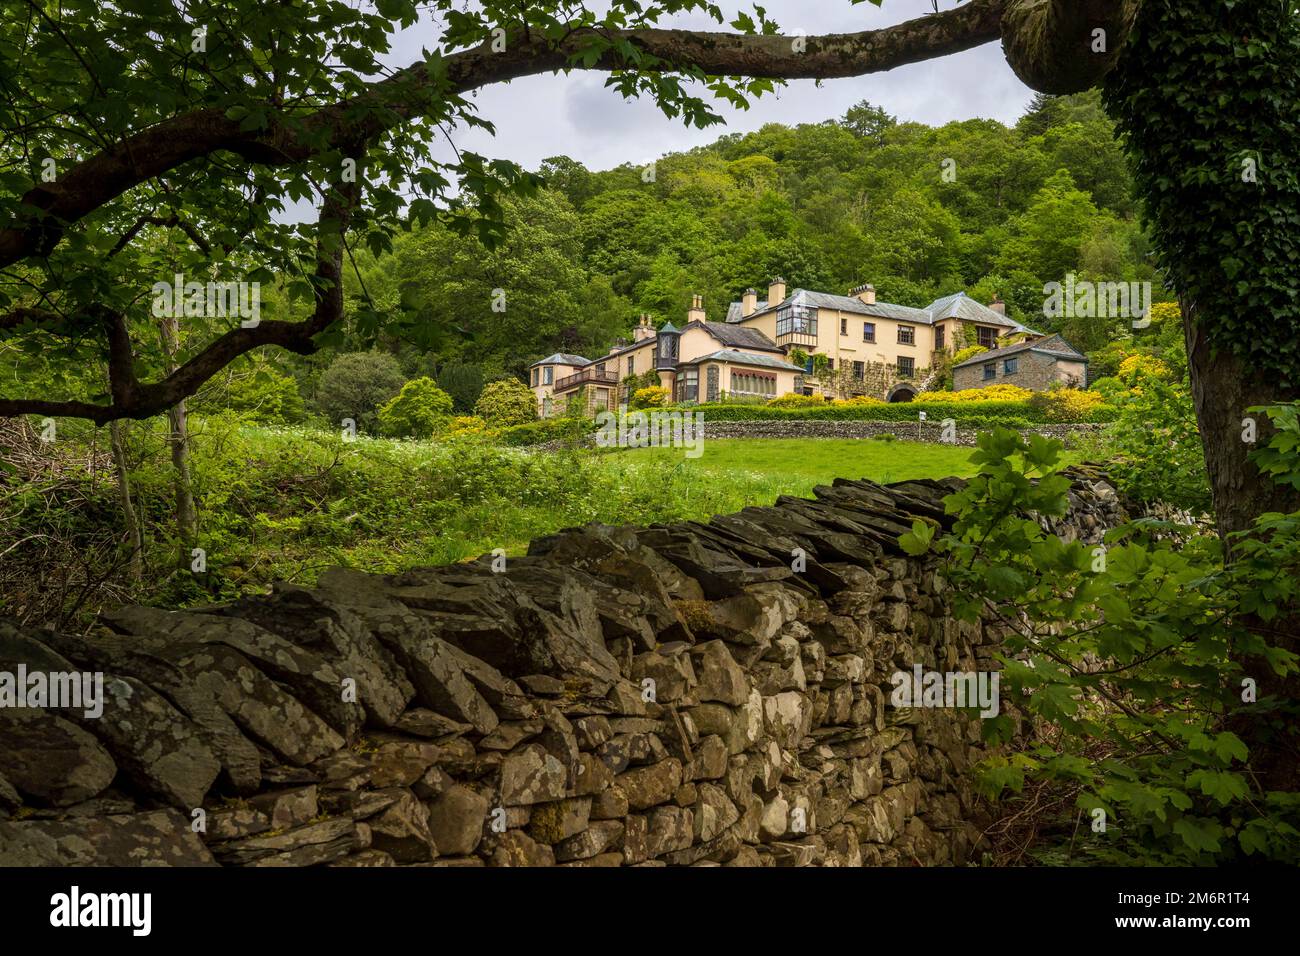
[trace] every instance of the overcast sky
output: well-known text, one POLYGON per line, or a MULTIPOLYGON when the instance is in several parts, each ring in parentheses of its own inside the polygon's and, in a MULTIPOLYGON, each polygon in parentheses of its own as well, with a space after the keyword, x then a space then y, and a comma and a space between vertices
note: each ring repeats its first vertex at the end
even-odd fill
MULTIPOLYGON (((666 153, 707 144, 726 132, 748 132, 770 122, 793 124, 836 118, 865 98, 901 119, 934 125, 977 117, 992 118, 1010 124, 1020 116, 1033 94, 1009 70, 996 41, 966 52, 863 77, 825 81, 819 88, 813 81, 793 81, 776 93, 759 99, 748 112, 718 106, 727 123, 700 131, 666 118, 650 100, 625 102, 617 93, 604 88, 606 73, 577 71, 567 76, 536 76, 484 88, 474 97, 483 117, 497 124, 495 138, 479 130, 457 131, 456 144, 492 158, 510 159, 534 170, 545 157, 567 154, 595 171, 628 162, 640 164, 666 153)), ((932 12, 930 0, 884 0, 883 7, 843 0, 764 0, 763 5, 785 34, 851 32, 887 26, 932 12)), ((397 67, 418 60, 421 48, 437 36, 436 26, 427 22, 400 35, 387 62, 397 67)), ((705 16, 666 18, 661 26, 724 30, 705 16)), ((725 13, 750 7, 733 0, 718 0, 725 13)), ((942 11, 958 5, 952 0, 939 0, 942 11)))

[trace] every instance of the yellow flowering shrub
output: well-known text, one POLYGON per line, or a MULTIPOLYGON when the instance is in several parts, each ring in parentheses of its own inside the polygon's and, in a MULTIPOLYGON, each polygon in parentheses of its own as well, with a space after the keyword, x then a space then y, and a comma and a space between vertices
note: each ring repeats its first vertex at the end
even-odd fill
POLYGON ((971 345, 957 351, 952 358, 952 364, 956 366, 978 355, 989 351, 987 347, 978 345, 971 345))
POLYGON ((828 403, 821 396, 809 396, 793 393, 787 393, 781 396, 769 400, 766 405, 772 407, 785 407, 790 408, 815 406, 819 407, 828 403))
POLYGON ((844 406, 856 406, 879 405, 887 404, 886 402, 868 395, 861 395, 846 399, 836 399, 830 404, 844 406))
POLYGON ((915 401, 952 402, 1013 401, 1026 401, 1034 394, 1030 390, 1012 384, 996 384, 987 387, 967 389, 955 392, 943 391, 922 392, 916 396, 915 401))
POLYGON ((1086 421, 1091 412, 1106 404, 1102 395, 1096 392, 1070 388, 1062 388, 1044 392, 1036 393, 1032 400, 1034 404, 1043 410, 1046 418, 1052 422, 1077 422, 1086 421))
POLYGON ((1117 373, 1117 377, 1126 384, 1131 385, 1138 381, 1139 377, 1151 377, 1163 381, 1170 381, 1173 377, 1172 371, 1168 365, 1161 360, 1150 356, 1139 354, 1131 354, 1120 363, 1117 373))
POLYGON ((631 409, 641 409, 661 407, 669 403, 669 388, 661 386, 650 386, 638 389, 633 393, 630 405, 631 409))
POLYGON ((456 416, 451 419, 448 428, 449 433, 453 435, 475 435, 488 433, 489 429, 486 422, 479 416, 456 416))

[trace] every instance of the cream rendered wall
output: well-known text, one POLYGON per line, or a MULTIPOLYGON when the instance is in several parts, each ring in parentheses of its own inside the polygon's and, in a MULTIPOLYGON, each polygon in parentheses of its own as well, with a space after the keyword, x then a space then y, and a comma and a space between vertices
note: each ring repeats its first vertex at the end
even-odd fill
MULTIPOLYGON (((560 379, 579 371, 578 367, 570 365, 553 365, 549 366, 536 366, 539 384, 531 389, 536 397, 539 417, 544 415, 544 398, 554 397, 554 383, 560 379), (543 385, 544 370, 548 367, 554 370, 551 385, 543 385)), ((554 415, 560 403, 557 399, 553 401, 556 408, 552 410, 554 415)), ((533 370, 529 369, 530 385, 533 370)))
POLYGON ((615 357, 606 364, 607 370, 616 372, 620 381, 628 375, 628 358, 632 357, 635 361, 635 374, 641 375, 653 368, 655 349, 655 338, 650 338, 615 357))
POLYGON ((1055 379, 1065 384, 1081 388, 1087 387, 1087 365, 1082 362, 1061 360, 1057 363, 1055 371, 1055 379))
POLYGON ((757 329, 774 342, 776 338, 776 314, 774 310, 760 315, 744 319, 738 324, 747 327, 757 329))
POLYGON ((845 363, 855 362, 896 364, 899 356, 913 357, 916 370, 928 368, 933 347, 933 331, 928 326, 832 310, 818 309, 818 351, 834 359, 837 370, 845 363), (901 344, 897 341, 899 326, 909 326, 913 329, 914 345, 901 344), (863 326, 867 321, 875 324, 875 343, 863 342, 863 326), (846 334, 840 334, 841 320, 845 320, 846 334))
POLYGON ((723 348, 717 339, 703 329, 699 327, 683 331, 679 338, 679 363, 691 361, 702 356, 719 350, 723 348))
POLYGON ((701 402, 706 401, 707 391, 707 366, 714 365, 719 368, 719 390, 730 394, 732 390, 730 386, 732 371, 742 374, 746 373, 759 374, 776 374, 776 389, 771 397, 778 397, 793 392, 795 378, 799 377, 798 373, 783 370, 750 366, 729 362, 709 362, 701 366, 701 402))

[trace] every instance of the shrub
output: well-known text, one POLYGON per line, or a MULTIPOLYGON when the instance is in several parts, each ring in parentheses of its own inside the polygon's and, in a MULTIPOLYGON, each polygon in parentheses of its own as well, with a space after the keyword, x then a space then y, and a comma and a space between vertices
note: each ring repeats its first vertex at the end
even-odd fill
POLYGON ((862 406, 883 405, 888 403, 880 399, 865 395, 861 395, 852 397, 848 399, 839 399, 835 400, 830 404, 838 406, 862 406))
POLYGON ((453 409, 452 398, 430 378, 422 377, 406 383, 397 395, 378 409, 378 422, 381 433, 391 437, 406 437, 427 438, 445 429, 453 409))
POLYGON ((1131 387, 1143 378, 1150 378, 1168 382, 1173 379, 1173 372, 1166 363, 1157 358, 1142 354, 1134 354, 1127 357, 1120 362, 1117 372, 1117 377, 1125 384, 1131 387))
POLYGON ((1090 390, 1102 396, 1106 403, 1112 405, 1118 405, 1127 400, 1130 390, 1125 384, 1115 377, 1104 377, 1098 379, 1090 386, 1090 390))
POLYGON ((437 384, 452 397, 455 411, 466 414, 473 411, 484 389, 484 378, 481 366, 469 364, 446 364, 436 376, 437 384))
POLYGON ((523 424, 537 419, 537 398, 531 389, 518 379, 508 378, 489 383, 484 389, 475 406, 475 413, 489 424, 501 427, 523 424))
POLYGON ((828 403, 819 396, 811 396, 793 393, 787 393, 779 397, 768 400, 765 406, 773 408, 784 408, 817 407, 824 406, 828 403))
POLYGON ((661 383, 658 371, 652 368, 642 373, 625 376, 620 384, 626 389, 628 394, 632 394, 644 388, 659 387, 661 383))
POLYGON ((953 356, 951 365, 955 366, 972 358, 977 355, 984 353, 988 351, 987 347, 976 345, 972 345, 957 351, 953 356))
POLYGON ((579 440, 588 432, 594 430, 595 424, 593 419, 566 417, 557 417, 539 420, 502 429, 497 437, 500 443, 507 446, 526 446, 559 440, 579 440))
POLYGON ((665 406, 669 402, 670 393, 669 388, 662 386, 652 386, 638 389, 633 393, 630 408, 635 409, 656 408, 665 406))
POLYGON ((1147 503, 1161 501, 1195 512, 1209 512, 1211 505, 1210 488, 1191 394, 1183 387, 1152 379, 1132 391, 1129 400, 1121 407, 1117 423, 1107 431, 1110 455, 1106 467, 1120 490, 1135 500, 1147 503))
POLYGON ((195 403, 195 407, 206 410, 211 406, 222 406, 260 424, 282 425, 302 422, 306 415, 304 403, 294 378, 264 364, 251 373, 234 375, 224 390, 224 401, 219 398, 211 398, 195 403))
POLYGON ((447 430, 449 435, 457 436, 464 435, 483 435, 490 434, 491 430, 483 419, 477 416, 457 416, 450 419, 447 430))
POLYGON ((1042 410, 1044 418, 1048 421, 1061 423, 1089 421, 1092 413, 1106 403, 1100 393, 1072 388, 1059 388, 1044 392, 1035 393, 1030 401, 1033 406, 1042 410))
POLYGON ((362 353, 346 353, 338 356, 320 376, 314 399, 315 408, 337 427, 345 417, 353 419, 361 430, 374 432, 377 425, 377 407, 397 395, 405 380, 397 360, 389 353, 373 351, 362 353))
POLYGON ((922 410, 931 422, 951 417, 959 420, 963 427, 975 427, 1000 424, 1018 428, 1044 421, 1043 413, 1028 402, 996 402, 863 403, 818 401, 814 404, 786 407, 768 405, 752 406, 710 403, 694 406, 692 410, 702 412, 707 420, 720 421, 776 420, 781 421, 817 420, 882 421, 916 423, 922 410))
POLYGON ((1035 393, 1028 389, 1014 385, 1001 383, 981 388, 964 389, 956 392, 923 392, 917 395, 914 402, 928 402, 932 401, 947 402, 1019 401, 1029 400, 1035 393))

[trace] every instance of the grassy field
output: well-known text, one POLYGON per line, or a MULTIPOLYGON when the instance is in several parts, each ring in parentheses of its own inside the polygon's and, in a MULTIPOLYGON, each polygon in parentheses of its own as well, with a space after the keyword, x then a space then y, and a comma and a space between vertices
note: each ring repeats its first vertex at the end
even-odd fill
POLYGON ((765 478, 777 494, 809 495, 814 485, 830 483, 834 478, 863 478, 884 483, 918 478, 965 477, 975 473, 970 461, 972 448, 899 441, 889 442, 859 439, 712 439, 704 442, 702 455, 696 459, 684 459, 679 449, 636 449, 611 453, 612 460, 620 456, 635 460, 655 460, 722 477, 746 474, 765 478))
MULTIPOLYGON (((179 607, 262 590, 275 579, 310 584, 325 567, 346 565, 377 572, 466 560, 502 548, 509 556, 525 553, 530 539, 589 522, 642 525, 708 517, 773 502, 781 495, 809 496, 814 486, 843 477, 888 481, 972 474, 971 449, 896 441, 837 439, 743 439, 706 441, 701 458, 686 459, 683 449, 539 451, 499 447, 479 440, 403 441, 364 438, 344 443, 337 434, 306 428, 275 428, 212 417, 195 421, 192 469, 200 528, 198 544, 207 552, 208 571, 202 578, 175 572, 177 549, 171 518, 172 474, 162 441, 140 429, 138 465, 131 472, 136 507, 144 519, 145 571, 140 582, 128 581, 122 568, 121 511, 111 482, 67 475, 55 490, 25 497, 11 523, 39 540, 66 539, 66 549, 95 556, 91 570, 107 582, 79 605, 82 616, 125 599, 179 607)), ((0 614, 30 608, 28 619, 46 621, 78 597, 16 586, 0 596, 0 614)), ((20 547, 9 551, 0 534, 0 581, 44 581, 37 556, 20 547)), ((63 560, 51 548, 48 560, 63 560)))

